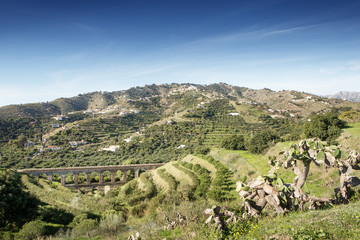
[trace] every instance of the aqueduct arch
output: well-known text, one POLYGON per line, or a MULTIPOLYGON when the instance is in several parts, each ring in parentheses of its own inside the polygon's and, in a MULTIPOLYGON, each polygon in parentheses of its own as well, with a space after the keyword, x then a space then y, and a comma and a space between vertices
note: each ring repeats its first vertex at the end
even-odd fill
POLYGON ((31 174, 35 176, 46 175, 49 182, 53 181, 53 174, 59 174, 61 179, 61 185, 72 188, 89 187, 101 186, 110 185, 121 185, 127 183, 127 170, 134 170, 135 174, 135 178, 139 177, 140 170, 150 170, 155 169, 163 165, 163 163, 155 163, 153 164, 143 164, 123 165, 101 166, 76 167, 60 168, 53 168, 25 169, 17 170, 15 171, 24 173, 31 174), (74 184, 66 184, 66 175, 70 173, 73 175, 74 184), (91 183, 91 174, 95 172, 99 175, 99 181, 97 182, 91 183), (86 180, 83 184, 79 182, 79 174, 84 173, 86 174, 86 180), (105 182, 103 177, 104 172, 110 172, 110 182, 105 182), (120 181, 116 181, 117 170, 122 172, 122 177, 120 181))

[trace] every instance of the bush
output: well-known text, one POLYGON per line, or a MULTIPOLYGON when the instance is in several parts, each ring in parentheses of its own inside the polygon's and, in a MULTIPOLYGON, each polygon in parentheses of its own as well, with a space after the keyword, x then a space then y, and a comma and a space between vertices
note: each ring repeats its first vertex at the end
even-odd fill
POLYGON ((85 236, 89 237, 93 235, 97 229, 98 225, 98 223, 96 220, 92 219, 85 219, 76 225, 73 229, 73 234, 77 236, 85 236))
POLYGON ((4 229, 7 227, 16 226, 20 227, 27 221, 32 220, 36 217, 37 213, 37 208, 40 201, 31 195, 25 189, 21 181, 21 175, 10 170, 6 170, 0 169, 0 229, 4 229))
POLYGON ((352 111, 347 111, 342 113, 339 117, 339 119, 344 120, 344 121, 353 123, 354 122, 360 121, 360 112, 355 111, 351 110, 352 111))
POLYGON ((121 213, 105 213, 102 217, 99 225, 101 232, 112 234, 116 234, 119 230, 124 222, 125 222, 125 218, 123 214, 121 213))
POLYGON ((131 205, 137 204, 137 203, 146 199, 150 199, 154 196, 156 195, 156 188, 149 174, 145 173, 140 175, 140 181, 142 181, 145 185, 145 191, 139 194, 133 196, 127 199, 127 203, 131 205))
POLYGON ((38 238, 46 235, 46 223, 39 220, 35 220, 27 223, 23 225, 22 229, 19 232, 16 238, 18 239, 27 240, 27 239, 30 240, 38 238))
POLYGON ((138 217, 139 217, 143 216, 148 204, 146 203, 141 203, 143 204, 139 204, 133 207, 130 212, 131 212, 131 215, 138 217))
POLYGON ((210 148, 208 147, 202 146, 198 146, 200 147, 195 148, 194 153, 197 154, 201 154, 205 155, 209 153, 210 152, 210 148))
POLYGON ((63 227, 65 227, 63 225, 51 224, 39 220, 35 220, 24 224, 22 228, 16 236, 16 239, 26 240, 30 240, 38 238, 45 236, 53 235, 57 232, 63 227))
POLYGON ((178 182, 176 180, 171 174, 167 173, 165 169, 158 169, 157 172, 161 178, 162 178, 168 183, 169 187, 169 192, 171 191, 175 191, 177 188, 178 182))

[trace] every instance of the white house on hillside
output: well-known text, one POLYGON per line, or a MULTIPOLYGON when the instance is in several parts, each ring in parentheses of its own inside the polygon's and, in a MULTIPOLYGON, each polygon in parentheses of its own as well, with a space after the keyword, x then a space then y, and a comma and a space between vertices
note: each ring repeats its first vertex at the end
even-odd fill
POLYGON ((112 145, 107 148, 103 148, 100 150, 106 151, 110 151, 114 152, 119 151, 120 146, 119 148, 119 146, 112 145))

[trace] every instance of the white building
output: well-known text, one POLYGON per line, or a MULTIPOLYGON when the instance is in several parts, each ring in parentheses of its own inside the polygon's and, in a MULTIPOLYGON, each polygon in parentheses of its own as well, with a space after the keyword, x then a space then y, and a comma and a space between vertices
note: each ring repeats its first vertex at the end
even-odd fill
POLYGON ((121 147, 114 145, 112 145, 107 148, 102 148, 103 151, 108 151, 115 152, 119 151, 119 148, 121 147))

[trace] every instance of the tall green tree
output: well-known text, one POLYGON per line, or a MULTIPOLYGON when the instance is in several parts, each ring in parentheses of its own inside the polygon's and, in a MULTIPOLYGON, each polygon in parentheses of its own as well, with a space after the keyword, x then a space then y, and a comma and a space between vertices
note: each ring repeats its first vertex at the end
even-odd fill
POLYGON ((255 153, 261 153, 270 146, 270 144, 278 142, 280 139, 280 137, 274 132, 270 130, 267 130, 257 133, 248 141, 247 148, 250 152, 255 153))
POLYGON ((333 142, 341 133, 341 128, 343 128, 346 126, 346 122, 343 121, 339 119, 337 114, 333 113, 326 113, 328 114, 323 114, 317 115, 311 118, 304 126, 304 132, 306 137, 309 138, 317 137, 324 141, 326 141, 333 142))
POLYGON ((229 150, 244 150, 246 149, 245 144, 245 140, 243 135, 232 135, 232 136, 228 138, 223 141, 221 147, 222 147, 229 150))

